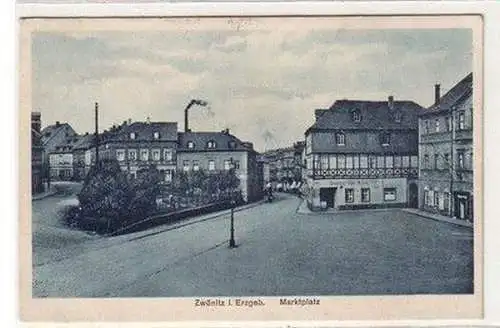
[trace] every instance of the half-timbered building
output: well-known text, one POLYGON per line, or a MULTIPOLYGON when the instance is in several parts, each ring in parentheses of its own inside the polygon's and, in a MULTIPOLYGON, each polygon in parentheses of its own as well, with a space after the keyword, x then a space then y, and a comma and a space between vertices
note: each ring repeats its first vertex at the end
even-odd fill
POLYGON ((312 210, 390 207, 418 206, 418 115, 422 107, 411 101, 395 101, 393 96, 389 96, 387 101, 337 100, 329 109, 316 109, 315 114, 315 122, 305 133, 305 143, 306 181, 308 186, 307 203, 312 210))

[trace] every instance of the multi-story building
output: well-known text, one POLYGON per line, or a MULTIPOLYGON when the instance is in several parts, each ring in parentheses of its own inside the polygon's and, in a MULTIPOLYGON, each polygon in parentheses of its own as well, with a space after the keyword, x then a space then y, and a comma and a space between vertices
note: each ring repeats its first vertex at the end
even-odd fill
POLYGON ((262 198, 262 190, 263 182, 262 165, 258 160, 258 154, 253 148, 253 144, 249 142, 243 142, 233 135, 229 133, 229 129, 221 132, 179 132, 178 137, 177 162, 177 170, 186 172, 190 171, 203 170, 209 174, 234 168, 237 176, 240 182, 240 188, 242 196, 245 201, 254 201, 262 198))
POLYGON ((95 135, 93 134, 86 133, 80 137, 73 147, 73 172, 75 181, 80 181, 84 180, 90 169, 92 162, 92 153, 95 157, 95 135))
POLYGON ((61 180, 68 181, 74 179, 74 170, 73 151, 74 147, 80 139, 79 135, 75 135, 71 137, 67 137, 65 141, 54 148, 56 149, 49 153, 48 152, 49 162, 49 172, 51 180, 61 180))
MULTIPOLYGON (((42 157, 44 172, 43 174, 45 178, 49 180, 53 177, 57 177, 56 171, 51 168, 51 164, 49 160, 51 153, 60 152, 64 152, 62 146, 68 144, 68 140, 74 140, 72 139, 78 135, 73 128, 67 123, 62 123, 58 121, 55 124, 47 126, 41 131, 42 137, 42 143, 44 150, 42 157)), ((62 163, 68 159, 67 158, 64 160, 60 159, 62 163)), ((68 155, 64 156, 68 158, 68 155)))
POLYGON ((473 140, 472 136, 473 116, 473 77, 471 72, 441 97, 439 84, 435 86, 435 103, 421 114, 419 118, 419 155, 420 159, 419 180, 420 186, 419 207, 424 210, 471 221, 473 217, 473 140))
POLYGON ((313 210, 333 208, 338 209, 351 209, 358 208, 418 206, 418 185, 417 181, 418 169, 418 115, 422 107, 411 101, 395 101, 391 95, 387 101, 371 101, 337 100, 329 109, 319 109, 315 111, 315 122, 305 133, 306 142, 305 151, 307 172, 306 179, 308 193, 306 197, 309 207, 313 210))
POLYGON ((38 193, 43 191, 43 150, 41 130, 41 113, 37 112, 32 112, 31 115, 31 180, 32 184, 31 187, 32 193, 38 193))
MULTIPOLYGON (((135 178, 139 170, 154 166, 164 176, 164 182, 171 183, 176 167, 177 137, 177 122, 148 122, 137 122, 131 123, 125 122, 119 126, 114 126, 108 131, 98 135, 99 151, 100 158, 116 158, 122 170, 128 173, 130 177, 135 178)), ((85 162, 91 165, 95 162, 95 146, 85 151, 85 162)))

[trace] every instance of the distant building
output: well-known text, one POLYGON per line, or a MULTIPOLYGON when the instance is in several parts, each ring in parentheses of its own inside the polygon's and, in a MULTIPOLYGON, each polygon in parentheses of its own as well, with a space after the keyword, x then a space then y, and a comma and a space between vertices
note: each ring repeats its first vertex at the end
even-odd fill
POLYGON ((80 137, 78 141, 74 144, 73 149, 73 166, 74 178, 76 181, 80 181, 84 180, 90 169, 92 164, 92 157, 95 156, 95 135, 87 133, 80 137))
POLYGON ((260 199, 262 195, 263 178, 262 173, 262 165, 258 160, 257 153, 253 148, 253 144, 248 142, 244 142, 228 132, 230 130, 225 130, 221 132, 179 132, 178 137, 177 162, 177 170, 186 172, 190 171, 203 170, 209 174, 225 170, 229 170, 234 166, 236 174, 240 181, 240 190, 245 201, 254 201, 260 199))
POLYGON ((421 114, 419 118, 419 152, 420 162, 419 177, 420 189, 419 205, 420 209, 466 220, 473 220, 473 139, 472 135, 473 111, 473 76, 471 72, 447 92, 444 96, 440 98, 440 85, 435 85, 435 103, 421 114))
POLYGON ((309 206, 312 210, 329 209, 352 209, 361 208, 418 206, 418 115, 422 107, 411 101, 395 101, 391 95, 387 101, 371 101, 337 100, 329 109, 319 109, 315 111, 315 122, 305 133, 305 153, 307 169, 306 178, 308 193, 306 197, 309 206))
MULTIPOLYGON (((147 167, 153 166, 161 172, 165 183, 171 183, 176 168, 177 136, 177 122, 148 122, 137 122, 129 123, 124 121, 122 125, 114 126, 109 130, 99 135, 99 150, 100 158, 115 158, 123 171, 127 172, 129 176, 133 178, 137 177, 137 172, 147 167)), ((91 164, 95 163, 95 147, 86 150, 85 158, 85 162, 91 164)))
POLYGON ((74 180, 74 168, 73 153, 73 149, 80 139, 79 135, 75 135, 71 137, 67 137, 64 142, 55 147, 55 150, 47 154, 49 158, 50 176, 51 180, 60 180, 65 181, 74 180))
POLYGON ((298 185, 303 179, 302 172, 304 167, 303 152, 305 144, 302 140, 293 144, 293 146, 266 151, 263 155, 264 161, 264 181, 273 183, 275 185, 279 183, 289 185, 287 186, 298 185))
POLYGON ((31 183, 32 181, 31 187, 32 193, 38 193, 43 191, 43 150, 41 128, 41 113, 37 112, 32 112, 31 115, 31 183))
POLYGON ((43 174, 46 179, 50 179, 54 171, 51 170, 50 165, 49 158, 49 154, 62 151, 60 147, 68 143, 68 140, 72 140, 77 134, 73 128, 67 123, 62 123, 58 121, 55 124, 47 126, 41 131, 42 137, 42 144, 44 148, 44 151, 42 155, 42 159, 44 168, 44 172, 43 174))

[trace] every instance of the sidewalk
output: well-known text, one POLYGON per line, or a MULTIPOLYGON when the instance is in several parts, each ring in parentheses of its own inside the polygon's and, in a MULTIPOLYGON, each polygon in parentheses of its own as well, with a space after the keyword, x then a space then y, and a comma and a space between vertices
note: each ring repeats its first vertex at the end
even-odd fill
POLYGON ((54 195, 57 193, 56 190, 52 189, 51 190, 40 193, 33 195, 32 196, 32 201, 40 200, 54 195))
POLYGON ((404 208, 403 211, 417 215, 426 218, 438 221, 445 222, 449 223, 466 227, 473 228, 473 223, 466 221, 453 218, 434 213, 431 213, 417 209, 409 208, 404 208))

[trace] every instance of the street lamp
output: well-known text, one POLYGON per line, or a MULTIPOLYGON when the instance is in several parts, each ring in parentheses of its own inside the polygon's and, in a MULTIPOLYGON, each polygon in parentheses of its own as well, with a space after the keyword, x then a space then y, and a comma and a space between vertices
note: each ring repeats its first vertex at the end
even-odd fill
POLYGON ((196 105, 204 107, 208 105, 208 102, 203 100, 197 99, 192 99, 188 104, 185 109, 184 112, 185 125, 184 126, 184 132, 188 132, 190 131, 189 127, 188 118, 188 112, 190 108, 194 105, 196 105))
POLYGON ((234 233, 234 211, 235 207, 234 190, 232 184, 232 175, 233 177, 235 167, 233 158, 231 156, 230 161, 230 178, 231 194, 231 205, 230 226, 230 234, 229 247, 231 248, 235 248, 237 247, 235 242, 234 233))

